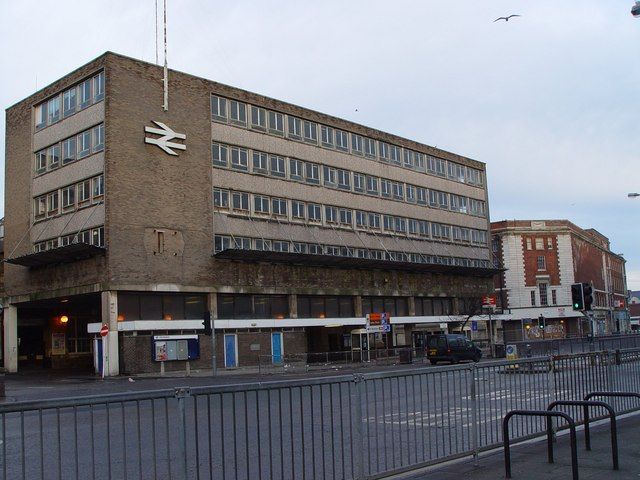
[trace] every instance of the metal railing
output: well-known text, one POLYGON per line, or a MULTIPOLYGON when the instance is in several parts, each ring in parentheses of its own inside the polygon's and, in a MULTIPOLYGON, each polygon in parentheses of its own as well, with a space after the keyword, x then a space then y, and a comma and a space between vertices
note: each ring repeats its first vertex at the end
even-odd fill
MULTIPOLYGON (((236 385, 213 386, 0 404, 0 478, 4 480, 33 479, 206 479, 349 479, 378 478, 502 446, 502 419, 511 409, 544 410, 554 400, 579 400, 592 391, 640 392, 640 349, 617 352, 596 352, 554 358, 550 357, 439 367, 416 367, 409 369, 236 385)), ((510 420, 511 441, 545 434, 546 426, 543 418, 521 417, 510 420)), ((640 408, 633 398, 613 398, 611 404, 620 413, 640 408)), ((582 407, 562 407, 578 422, 582 422, 582 407)))
POLYGON ((582 353, 607 350, 640 348, 640 334, 630 334, 628 335, 586 336, 558 339, 537 340, 510 342, 504 342, 510 345, 515 345, 520 356, 533 356, 556 355, 582 353))

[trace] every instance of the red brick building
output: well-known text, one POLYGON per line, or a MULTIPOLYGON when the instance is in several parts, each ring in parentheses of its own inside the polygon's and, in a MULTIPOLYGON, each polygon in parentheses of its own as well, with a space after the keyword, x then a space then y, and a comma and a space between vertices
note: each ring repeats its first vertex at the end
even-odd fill
POLYGON ((594 229, 583 229, 566 220, 507 220, 491 223, 492 247, 494 266, 506 269, 494 278, 498 305, 505 309, 501 317, 505 342, 531 339, 556 338, 585 335, 591 333, 598 335, 629 331, 630 327, 626 301, 625 259, 611 251, 609 239, 594 229), (585 315, 572 309, 571 288, 572 283, 589 283, 593 286, 594 296, 593 309, 585 315))

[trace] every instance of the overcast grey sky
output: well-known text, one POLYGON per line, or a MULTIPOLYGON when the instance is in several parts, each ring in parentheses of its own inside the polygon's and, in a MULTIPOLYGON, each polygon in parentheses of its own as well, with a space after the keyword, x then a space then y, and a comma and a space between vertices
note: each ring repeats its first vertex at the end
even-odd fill
MULTIPOLYGON (((640 65, 640 20, 629 15, 633 0, 497 0, 468 1, 436 0, 370 0, 274 1, 168 0, 169 67, 328 113, 477 159, 487 164, 491 219, 566 218, 584 228, 596 228, 611 239, 613 250, 626 255, 629 288, 640 289, 639 199, 628 199, 626 193, 640 191, 640 65), (523 15, 508 22, 492 22, 496 17, 513 13, 523 15)), ((108 50, 151 61, 155 60, 154 0, 66 1, 0 0, 0 104, 5 108, 108 50)), ((0 163, 4 173, 4 115, 0 121, 0 163)), ((4 197, 4 180, 0 178, 0 191, 4 197)))

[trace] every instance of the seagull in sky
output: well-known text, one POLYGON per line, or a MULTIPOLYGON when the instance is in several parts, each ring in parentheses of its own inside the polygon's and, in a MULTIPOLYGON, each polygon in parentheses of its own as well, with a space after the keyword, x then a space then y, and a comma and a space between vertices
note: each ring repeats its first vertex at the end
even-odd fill
POLYGON ((500 17, 495 20, 494 19, 494 23, 500 20, 504 20, 508 22, 510 18, 515 17, 519 17, 522 15, 513 14, 506 17, 500 17))

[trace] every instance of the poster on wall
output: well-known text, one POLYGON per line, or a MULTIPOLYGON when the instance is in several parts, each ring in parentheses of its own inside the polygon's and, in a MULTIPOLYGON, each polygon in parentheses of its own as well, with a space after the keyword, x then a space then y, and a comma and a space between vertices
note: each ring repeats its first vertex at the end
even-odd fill
POLYGON ((52 344, 51 351, 52 355, 66 355, 66 350, 65 333, 52 333, 52 344))
POLYGON ((155 342, 155 360, 158 361, 164 361, 168 360, 167 344, 166 340, 162 342, 155 342))

